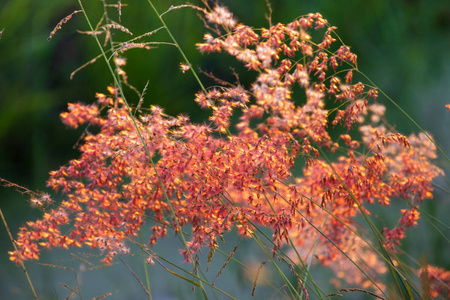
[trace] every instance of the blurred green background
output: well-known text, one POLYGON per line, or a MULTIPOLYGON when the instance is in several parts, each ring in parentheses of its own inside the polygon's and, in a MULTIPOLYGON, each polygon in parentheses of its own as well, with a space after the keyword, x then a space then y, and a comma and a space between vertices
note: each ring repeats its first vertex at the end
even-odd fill
MULTIPOLYGON (((0 30, 4 29, 0 43, 0 177, 34 190, 47 191, 45 184, 49 173, 78 155, 75 145, 82 131, 68 129, 59 121, 59 114, 65 110, 68 102, 89 103, 95 101, 95 92, 105 92, 112 79, 102 59, 80 71, 70 80, 70 73, 100 53, 94 41, 90 36, 78 34, 76 30, 89 31, 83 14, 76 15, 58 31, 51 41, 46 40, 56 24, 64 17, 79 8, 77 0, 38 1, 24 0, 1 0, 0 5, 0 30)), ((345 0, 273 0, 272 5, 272 22, 287 23, 301 15, 311 12, 319 12, 333 25, 337 26, 340 37, 358 56, 359 68, 422 126, 434 136, 438 144, 446 153, 450 155, 450 113, 443 107, 450 102, 450 0, 371 0, 367 1, 345 0)), ((184 113, 190 115, 192 120, 201 122, 206 116, 193 102, 194 94, 200 88, 190 73, 183 74, 177 69, 182 59, 175 47, 161 45, 151 50, 131 50, 126 53, 129 82, 141 91, 149 81, 144 107, 156 103, 173 115, 184 113)), ((238 62, 224 54, 201 55, 195 48, 195 43, 201 41, 205 30, 195 11, 190 9, 179 9, 166 14, 164 19, 193 65, 229 81, 234 80, 229 67, 242 68, 238 62)), ((420 226, 407 232, 415 238, 404 241, 405 248, 419 258, 424 257, 430 262, 450 269, 449 246, 439 238, 427 223, 422 221, 420 226)), ((0 299, 27 299, 31 296, 23 271, 9 262, 7 252, 13 248, 2 224, 0 234, 0 299)), ((28 220, 34 220, 42 214, 28 206, 27 197, 11 189, 0 187, 0 206, 13 233, 17 233, 19 226, 28 220)), ((123 8, 122 23, 137 36, 161 26, 147 1, 121 1, 132 4, 123 8)), ((264 0, 248 1, 223 1, 241 22, 254 27, 266 27, 268 10, 264 0)), ((31 279, 38 285, 38 294, 44 299, 63 299, 67 293, 55 293, 61 278, 53 268, 30 264, 31 279)), ((388 119, 399 131, 407 134, 419 130, 387 100, 380 97, 379 101, 388 107, 388 119)), ((435 199, 426 203, 425 208, 448 225, 449 195, 438 190, 435 199)), ((151 273, 160 281, 156 299, 182 299, 170 291, 170 281, 175 280, 160 269, 151 273)), ((101 0, 85 2, 89 18, 95 23, 102 15, 101 0)), ((155 4, 161 13, 171 5, 179 5, 185 2, 156 0, 155 4)), ((143 294, 128 293, 126 297, 117 292, 111 299, 142 299, 143 294)), ((148 40, 154 41, 170 41, 162 29, 148 40)), ((50 262, 59 251, 44 252, 43 261, 50 262)), ((248 78, 240 74, 241 83, 250 83, 256 74, 250 73, 248 78)), ((178 249, 175 241, 168 239, 165 247, 178 249)), ((137 103, 137 97, 128 90, 129 102, 137 103)), ((448 172, 448 164, 440 157, 437 162, 448 172)), ((441 179, 435 184, 448 189, 448 183, 441 179)), ((200 76, 207 86, 214 84, 210 79, 200 76)), ((124 35, 117 33, 116 40, 123 39, 124 35)), ((250 293, 246 294, 238 299, 249 298, 250 293)), ((117 21, 117 14, 110 14, 117 21)))

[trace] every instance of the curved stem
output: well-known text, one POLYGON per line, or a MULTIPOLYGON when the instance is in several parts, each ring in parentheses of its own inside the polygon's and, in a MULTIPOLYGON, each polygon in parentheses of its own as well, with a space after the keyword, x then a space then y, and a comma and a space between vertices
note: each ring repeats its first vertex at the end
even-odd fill
POLYGON ((201 87, 202 91, 206 93, 206 90, 198 76, 194 69, 193 69, 191 64, 181 47, 179 45, 177 41, 172 34, 170 30, 167 26, 162 17, 157 10, 153 4, 151 0, 147 0, 150 5, 161 22, 166 30, 169 36, 178 49, 180 53, 185 61, 189 66, 192 73, 201 87))

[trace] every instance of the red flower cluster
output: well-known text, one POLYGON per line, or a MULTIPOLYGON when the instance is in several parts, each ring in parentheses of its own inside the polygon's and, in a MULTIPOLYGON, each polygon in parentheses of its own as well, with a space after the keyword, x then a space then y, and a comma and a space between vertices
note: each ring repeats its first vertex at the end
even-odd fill
MULTIPOLYGON (((124 237, 133 237, 146 222, 153 221, 150 246, 166 235, 168 227, 178 231, 175 221, 182 227, 192 226, 192 237, 183 253, 187 261, 204 246, 216 248, 218 238, 235 226, 242 235, 252 236, 256 226, 270 227, 273 231, 274 250, 292 241, 301 259, 307 258, 318 239, 315 255, 319 261, 335 270, 338 276, 364 287, 372 285, 341 252, 356 260, 358 255, 365 255, 364 271, 383 273, 386 269, 369 245, 354 232, 357 225, 354 218, 363 211, 369 213, 373 202, 386 207, 398 198, 404 198, 412 205, 402 210, 398 226, 393 229, 385 229, 386 243, 394 248, 404 236, 406 228, 417 224, 419 214, 417 207, 424 199, 432 198, 431 180, 443 172, 429 161, 436 156, 436 149, 424 134, 405 136, 388 130, 383 123, 385 107, 380 104, 369 104, 370 98, 377 99, 377 90, 362 83, 351 83, 356 66, 356 57, 347 46, 334 47, 334 30, 320 14, 309 14, 286 25, 278 24, 259 32, 237 22, 226 8, 217 7, 205 17, 212 24, 223 26, 226 32, 218 37, 206 33, 204 42, 196 46, 203 52, 223 51, 242 61, 248 69, 258 72, 257 78, 248 90, 241 86, 217 88, 198 93, 194 99, 200 106, 211 110, 210 123, 206 125, 192 124, 186 116, 170 117, 161 108, 153 106, 134 123, 122 99, 110 88, 110 95, 98 94, 96 105, 69 104, 69 112, 61 114, 63 122, 74 128, 86 123, 98 126, 100 130, 97 134, 87 134, 80 149, 82 155, 52 173, 47 186, 67 196, 59 207, 46 213, 42 220, 27 223, 20 231, 16 242, 23 259, 37 259, 41 248, 77 246, 87 245, 104 251, 106 264, 118 253, 129 253, 124 237), (341 125, 348 131, 336 139, 331 138, 328 127, 341 125), (307 32, 324 28, 324 38, 316 44, 307 32), (230 119, 237 110, 240 116, 235 135, 230 134, 230 119), (297 170, 299 153, 306 163, 301 176, 297 170), (328 162, 327 153, 339 154, 334 162, 328 162), (304 95, 293 95, 294 88, 304 88, 304 95), (146 148, 155 163, 155 169, 150 162, 146 148), (60 230, 65 225, 71 230, 60 230)), ((11 260, 18 262, 18 253, 10 252, 11 260)))
POLYGON ((428 286, 430 296, 434 298, 440 295, 449 299, 450 297, 450 272, 438 267, 429 265, 419 270, 420 276, 424 284, 428 286))

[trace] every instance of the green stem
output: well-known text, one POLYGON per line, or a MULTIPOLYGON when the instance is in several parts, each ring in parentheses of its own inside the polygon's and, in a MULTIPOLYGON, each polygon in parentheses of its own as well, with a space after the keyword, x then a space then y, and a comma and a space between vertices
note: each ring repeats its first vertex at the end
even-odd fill
MULTIPOLYGON (((173 216, 178 231, 184 247, 189 255, 192 263, 195 269, 195 264, 184 236, 182 232, 181 227, 176 216, 171 202, 168 196, 164 185, 157 171, 156 166, 151 155, 136 121, 123 91, 122 85, 118 79, 115 73, 110 64, 103 48, 97 36, 94 34, 94 38, 104 58, 110 72, 126 106, 131 119, 142 143, 146 153, 153 168, 155 172, 157 178, 162 190, 164 197, 165 198, 172 216, 173 216)), ((77 0, 87 21, 89 27, 93 33, 94 29, 87 14, 81 1, 82 0, 77 0)), ((200 282, 200 284, 206 299, 206 293, 203 287, 200 282)))
POLYGON ((189 66, 192 73, 201 87, 202 91, 206 93, 206 90, 201 81, 196 73, 187 57, 182 49, 179 45, 177 41, 172 34, 170 30, 167 26, 162 17, 157 10, 153 4, 151 0, 147 0, 150 5, 161 22, 166 30, 169 36, 178 49, 180 53, 185 61, 189 66))
MULTIPOLYGON (((151 291, 149 280, 148 270, 147 267, 147 263, 145 257, 145 255, 143 255, 143 262, 145 273, 147 288, 148 292, 148 296, 149 300, 152 300, 151 291)), ((141 245, 143 245, 142 236, 140 229, 139 231, 139 236, 141 245)), ((143 254, 145 254, 144 250, 143 252, 142 250, 143 254)))
MULTIPOLYGON (((254 240, 263 251, 276 269, 279 274, 281 278, 289 289, 291 296, 294 296, 294 292, 297 296, 299 296, 298 292, 282 271, 273 258, 264 246, 265 245, 258 235, 255 232, 250 234, 252 239, 254 240)), ((227 206, 222 199, 218 198, 218 199, 221 203, 223 207, 227 208, 239 222, 243 225, 241 221, 235 215, 232 211, 232 209, 227 206)), ((263 232, 244 215, 244 217, 256 230, 261 232, 268 240, 270 240, 263 232)), ((225 197, 224 198, 231 202, 232 203, 234 202, 230 200, 225 197)), ((273 242, 271 243, 275 245, 273 242)))
POLYGON ((18 250, 13 238, 8 226, 5 218, 1 209, 0 207, 0 215, 7 231, 10 239, 17 254, 20 261, 20 263, 27 279, 30 286, 35 299, 38 300, 38 297, 35 290, 28 273, 23 261, 20 253, 19 250, 18 250))
MULTIPOLYGON (((320 238, 320 234, 319 234, 316 240, 311 254, 308 260, 306 268, 306 271, 303 279, 302 282, 304 284, 308 277, 309 271, 312 264, 312 259, 316 251, 317 247, 319 243, 320 238)), ((323 232, 323 230, 325 226, 329 216, 329 214, 326 214, 325 218, 321 227, 320 232, 323 232)), ((332 207, 336 199, 336 197, 331 204, 330 206, 332 207)), ((302 297, 303 295, 303 291, 302 289, 300 296, 302 297)))
POLYGON ((370 82, 370 84, 377 88, 381 93, 384 96, 412 122, 420 131, 424 133, 429 140, 434 144, 436 148, 445 158, 450 163, 450 159, 443 151, 435 142, 431 137, 414 119, 405 111, 391 98, 384 92, 380 89, 379 89, 377 85, 370 80, 365 74, 359 71, 358 72, 370 82))

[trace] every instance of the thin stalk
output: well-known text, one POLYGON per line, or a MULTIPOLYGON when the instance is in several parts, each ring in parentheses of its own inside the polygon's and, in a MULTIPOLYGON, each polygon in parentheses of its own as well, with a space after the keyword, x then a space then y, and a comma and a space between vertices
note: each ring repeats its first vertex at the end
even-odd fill
MULTIPOLYGON (((166 192, 165 186, 163 184, 155 165, 152 157, 143 137, 135 118, 134 117, 131 109, 123 91, 122 86, 110 64, 103 48, 97 36, 94 34, 94 38, 104 58, 109 70, 127 108, 128 112, 145 150, 151 164, 155 172, 157 178, 162 190, 164 197, 166 200, 169 207, 170 212, 173 217, 175 222, 183 244, 191 259, 192 263, 195 269, 195 263, 193 259, 186 241, 182 232, 181 227, 175 214, 173 207, 169 198, 166 192)), ((82 10, 88 24, 91 30, 94 31, 92 24, 81 1, 82 0, 77 0, 82 10)), ((200 285, 202 290, 206 300, 207 298, 206 293, 200 281, 200 285)))
POLYGON ((403 294, 402 287, 408 290, 408 293, 410 297, 410 299, 414 299, 408 285, 406 281, 400 273, 392 267, 394 265, 388 253, 384 248, 380 240, 380 246, 384 251, 385 254, 391 262, 391 264, 387 264, 390 270, 395 283, 398 290, 403 299, 406 299, 404 295, 403 294), (402 279, 399 283, 398 279, 402 279))
MULTIPOLYGON (((262 281, 267 285, 274 289, 280 296, 283 295, 280 289, 277 287, 270 281, 265 278, 263 278, 262 281)), ((233 257, 229 260, 233 261, 243 268, 245 269, 249 269, 249 267, 234 257, 233 257)), ((218 248, 215 250, 226 257, 229 257, 229 255, 223 251, 218 248)))
MULTIPOLYGON (((362 240, 376 253, 387 263, 390 264, 391 262, 377 249, 360 234, 346 223, 336 216, 330 211, 323 207, 318 203, 312 199, 304 195, 301 195, 304 197, 314 204, 318 207, 319 207, 329 215, 330 215, 347 228, 358 237, 362 240)), ((307 222, 311 224, 302 213, 300 210, 296 209, 296 212, 300 214, 307 222)), ((281 197, 288 205, 289 203, 283 196, 279 194, 280 198, 281 197)), ((287 185, 287 184, 282 181, 278 179, 276 180, 282 184, 287 185)), ((318 231, 319 233, 325 237, 327 237, 320 231, 318 231)), ((338 250, 342 252, 342 251, 339 247, 338 250)), ((356 265, 352 260, 351 261, 352 263, 356 265)), ((384 292, 380 290, 385 296, 384 292)), ((393 266, 391 267, 395 268, 397 267, 393 266)), ((324 155, 323 152, 322 155, 324 155)), ((310 280, 312 280, 311 277, 310 280)))
MULTIPOLYGON (((372 231, 376 236, 380 242, 381 246, 384 241, 385 241, 383 236, 376 227, 375 225, 356 198, 353 193, 350 189, 345 183, 342 179, 337 172, 324 152, 320 148, 319 150, 336 177, 342 186, 344 188, 358 208, 368 224, 372 231)), ((407 277, 400 272, 394 265, 392 262, 388 264, 390 268, 394 268, 397 273, 404 282, 407 282, 407 277)), ((358 265, 354 264, 359 269, 367 276, 358 265)), ((369 279, 379 288, 370 278, 369 279)), ((414 289, 416 287, 412 286, 414 289)), ((390 257, 387 258, 390 260, 390 257)), ((384 248, 383 246, 383 250, 385 250, 384 248)))
MULTIPOLYGON (((275 244, 273 242, 270 238, 269 236, 268 236, 260 229, 255 225, 248 220, 256 229, 258 231, 272 244, 276 247, 277 247, 277 250, 281 253, 292 263, 294 263, 286 253, 280 248, 275 244)), ((320 288, 313 280, 309 273, 304 272, 306 273, 305 274, 311 281, 315 288, 317 293, 316 295, 319 299, 320 298, 319 293, 326 295, 320 288)), ((307 283, 306 285, 308 286, 309 284, 307 283)), ((304 270, 299 269, 302 271, 304 270)))
POLYGON ((140 247, 147 255, 151 255, 155 261, 163 267, 167 271, 171 274, 188 282, 198 287, 201 287, 201 284, 204 283, 211 288, 215 290, 232 299, 236 299, 229 294, 213 285, 206 280, 201 278, 194 274, 179 266, 179 264, 171 262, 171 261, 161 256, 154 252, 150 249, 141 244, 139 244, 134 241, 132 241, 140 247), (169 269, 161 263, 158 259, 160 259, 166 262, 176 268, 191 276, 201 282, 196 282, 169 269))
MULTIPOLYGON (((207 92, 201 81, 198 76, 187 57, 182 49, 179 45, 177 41, 172 34, 170 30, 167 26, 162 17, 157 10, 153 4, 151 0, 147 0, 157 16, 170 37, 178 49, 183 58, 188 65, 190 70, 199 84, 202 91, 206 94, 207 92)), ((226 129, 227 135, 231 136, 231 133, 227 127, 226 129)))
MULTIPOLYGON (((143 288, 147 295, 149 300, 152 300, 151 290, 150 285, 148 273, 147 265, 144 254, 142 257, 143 259, 143 263, 147 287, 145 287, 139 278, 129 266, 122 260, 121 259, 122 262, 126 267, 134 276, 143 288)), ((114 45, 113 37, 112 34, 109 38, 110 48, 113 53, 111 56, 108 60, 108 64, 109 66, 109 61, 116 53, 116 51, 114 51, 114 45)), ((108 12, 105 1, 103 4, 104 12, 105 17, 106 15, 106 19, 109 19, 108 12)), ((140 241, 142 244, 142 235, 140 230, 139 229, 139 235, 140 241)), ((116 71, 116 76, 118 77, 119 75, 116 71)), ((103 53, 99 55, 102 57, 103 53)))
MULTIPOLYGON (((368 278, 380 291, 383 295, 387 297, 383 290, 379 288, 377 284, 354 262, 351 258, 347 256, 345 252, 340 248, 306 218, 300 210, 296 209, 296 212, 300 214, 317 232, 328 240, 333 245, 345 256, 368 278)), ((342 224, 350 230, 360 238, 367 243, 367 245, 373 249, 377 253, 389 264, 389 259, 384 256, 372 245, 368 242, 358 233, 354 230, 348 225, 333 214, 329 211, 319 205, 318 203, 307 197, 306 198, 310 201, 319 207, 323 210, 329 215, 331 215, 342 224)), ((338 179, 340 177, 331 165, 331 162, 327 160, 328 164, 338 179)), ((279 195, 287 204, 288 202, 283 196, 279 195)), ((321 152, 322 156, 326 157, 325 153, 321 152)), ((286 185, 285 183, 280 180, 277 181, 286 185)), ((395 269, 397 268, 394 265, 391 266, 395 269)), ((342 182, 343 186, 346 186, 345 183, 342 182)), ((347 190, 349 194, 352 192, 347 190)), ((261 234, 265 235, 262 231, 261 234)))
POLYGON ((187 57, 182 49, 179 45, 177 41, 172 34, 170 30, 167 26, 162 17, 157 10, 153 4, 151 0, 147 0, 150 5, 161 22, 166 30, 169 36, 178 49, 180 53, 185 61, 189 66, 192 73, 201 87, 202 91, 206 93, 206 90, 201 81, 196 73, 187 57))
POLYGON ((270 254, 266 249, 266 248, 262 246, 265 245, 262 241, 257 234, 252 234, 252 237, 257 243, 260 247, 265 253, 268 258, 269 258, 273 265, 276 269, 280 276, 285 282, 290 289, 292 295, 293 294, 295 293, 298 297, 299 295, 296 289, 289 280, 277 264, 270 254))
MULTIPOLYGON (((309 265, 308 268, 307 268, 300 255, 298 252, 297 248, 294 244, 290 236, 288 236, 290 245, 296 254, 296 255, 299 260, 303 269, 299 268, 300 271, 304 273, 304 277, 301 283, 307 286, 310 284, 306 282, 306 285, 305 283, 306 279, 309 279, 313 285, 315 289, 317 294, 315 295, 322 293, 324 296, 325 294, 320 288, 314 281, 309 270, 309 265)), ((293 263, 292 259, 288 256, 286 257, 293 263)), ((282 250, 280 251, 284 253, 282 250)), ((313 256, 312 254, 311 257, 313 256)), ((298 264, 293 264, 296 265, 298 264)), ((302 292, 303 294, 303 289, 302 292)))
POLYGON ((379 89, 377 85, 370 80, 366 75, 358 70, 357 70, 359 73, 369 81, 371 85, 375 86, 381 93, 384 96, 412 122, 421 132, 425 134, 428 139, 433 143, 438 151, 444 156, 446 160, 450 163, 450 159, 436 143, 422 127, 405 111, 391 98, 384 92, 380 89, 379 89))
POLYGON ((149 295, 150 300, 151 298, 151 294, 149 290, 147 290, 147 289, 138 276, 128 264, 126 264, 120 257, 119 259, 122 263, 130 272, 135 278, 141 286, 147 295, 149 295))
MULTIPOLYGON (((319 236, 316 241, 311 254, 308 264, 305 266, 300 256, 297 251, 295 246, 289 236, 289 240, 292 247, 295 251, 297 255, 297 256, 302 263, 303 267, 305 267, 304 276, 302 280, 302 284, 304 284, 307 278, 310 278, 312 283, 313 283, 316 288, 317 292, 320 292, 317 290, 318 286, 313 281, 309 272, 312 261, 312 257, 313 257, 317 246, 319 241, 320 235, 319 236)), ((277 215, 277 214, 274 208, 265 194, 264 195, 266 201, 275 215, 277 215)), ((328 217, 328 213, 322 225, 322 230, 325 225, 328 217)), ((300 294, 300 298, 302 298, 304 293, 303 288, 300 294)), ((279 196, 284 199, 280 194, 279 196)))
MULTIPOLYGON (((307 264, 306 269, 305 275, 302 281, 303 283, 305 282, 307 278, 307 274, 309 274, 309 271, 312 263, 312 259, 314 255, 318 245, 320 239, 320 235, 318 235, 314 245, 313 250, 310 256, 307 264)), ((328 219, 329 215, 330 214, 326 214, 326 215, 320 230, 322 232, 328 219)), ((331 208, 332 207, 335 201, 335 198, 331 204, 331 208)), ((303 296, 303 290, 302 290, 300 295, 303 296)))
POLYGON ((80 299, 81 300, 82 300, 81 287, 80 280, 75 268, 74 267, 74 260, 72 260, 72 268, 71 268, 75 278, 76 284, 76 289, 70 291, 77 293, 80 299))
POLYGON ((0 215, 7 231, 9 236, 10 240, 11 241, 20 261, 20 263, 27 279, 32 291, 33 295, 36 300, 38 300, 38 297, 35 290, 28 273, 23 261, 20 253, 16 245, 9 228, 7 224, 6 220, 4 216, 1 207, 0 209, 0 215))
MULTIPOLYGON (((151 291, 149 280, 148 270, 147 268, 147 264, 144 254, 143 257, 143 262, 145 273, 147 288, 147 289, 149 300, 152 300, 151 291)), ((139 233, 140 243, 143 244, 141 231, 139 229, 139 233)), ((145 253, 144 251, 141 252, 145 253)))
POLYGON ((376 286, 383 295, 387 297, 387 296, 384 292, 370 276, 364 272, 358 264, 353 260, 337 245, 329 238, 315 226, 299 212, 302 216, 317 232, 324 237, 337 249, 351 262, 371 281, 374 286, 376 286))
MULTIPOLYGON (((277 270, 280 276, 285 282, 287 286, 288 286, 292 296, 294 296, 293 293, 297 294, 298 297, 299 295, 295 287, 293 287, 291 282, 290 282, 271 256, 267 251, 265 247, 262 246, 266 244, 264 244, 257 234, 253 233, 251 233, 251 237, 259 246, 264 252, 269 259, 277 270)), ((218 200, 220 201, 223 206, 223 207, 228 208, 230 212, 234 215, 230 208, 219 198, 218 200)), ((248 218, 244 216, 249 223, 256 229, 261 232, 258 227, 251 222, 248 218)), ((238 218, 235 219, 239 220, 238 218)))

